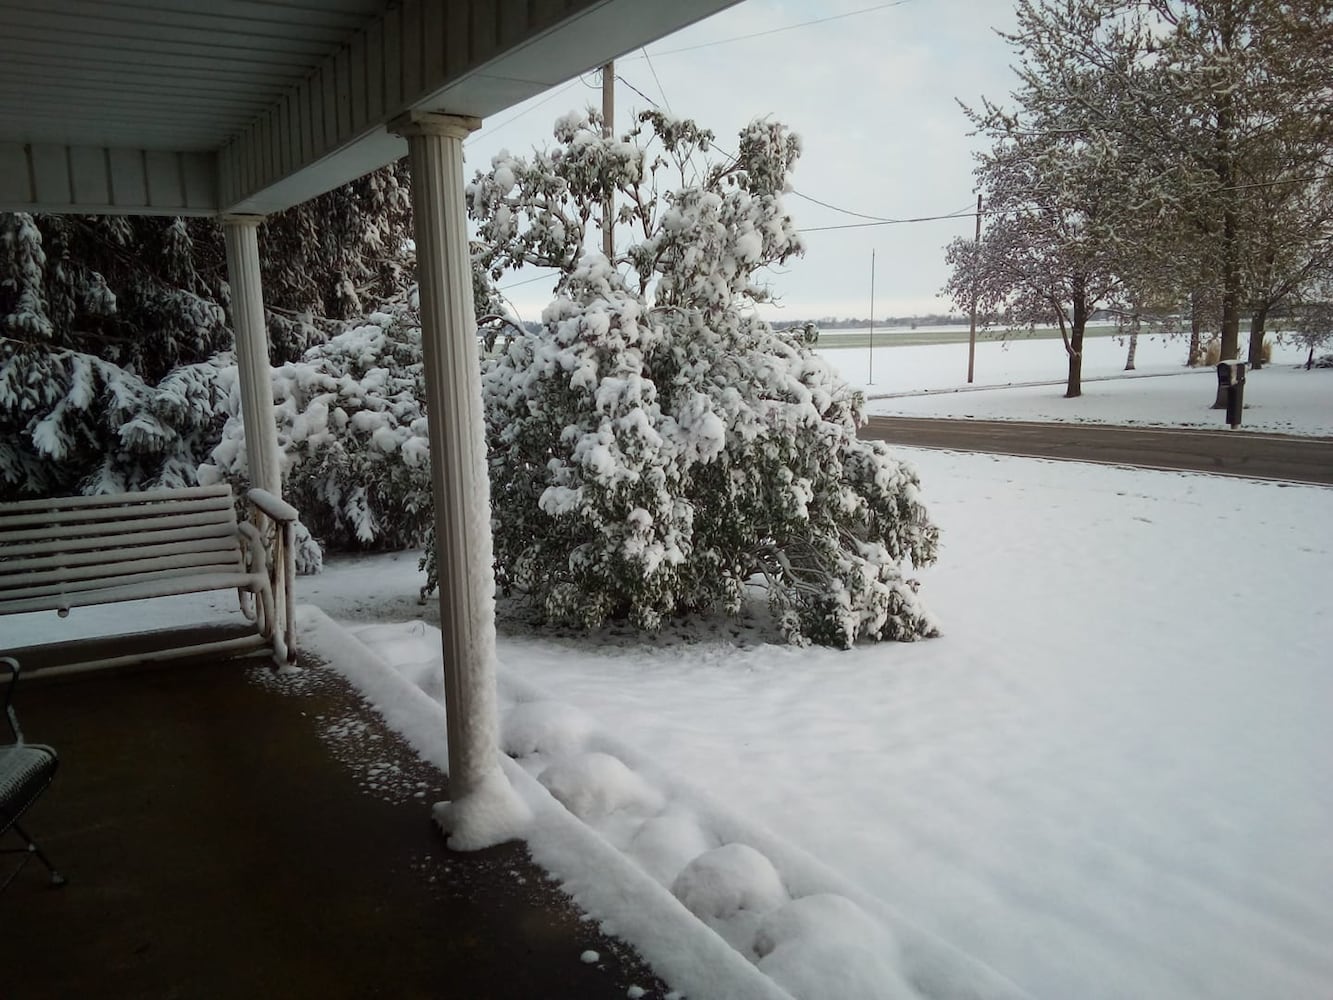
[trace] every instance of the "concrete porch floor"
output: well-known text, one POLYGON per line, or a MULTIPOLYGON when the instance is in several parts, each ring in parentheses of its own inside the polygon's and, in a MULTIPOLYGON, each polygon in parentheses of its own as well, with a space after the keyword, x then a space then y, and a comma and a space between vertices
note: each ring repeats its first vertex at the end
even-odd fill
POLYGON ((331 671, 314 668, 305 682, 281 685, 254 659, 20 683, 15 703, 27 740, 52 744, 61 755, 61 771, 24 823, 70 882, 53 889, 35 858, 0 898, 0 995, 15 1000, 78 997, 279 997, 622 998, 633 984, 660 998, 666 989, 625 945, 609 940, 578 914, 517 843, 474 854, 451 853, 430 818, 429 804, 445 795, 444 777, 423 762, 331 671), (369 791, 363 746, 399 767, 397 784, 420 790, 397 796, 369 791), (330 719, 341 732, 356 731, 350 754, 329 744, 330 719), (580 962, 588 948, 601 954, 595 965, 580 962))

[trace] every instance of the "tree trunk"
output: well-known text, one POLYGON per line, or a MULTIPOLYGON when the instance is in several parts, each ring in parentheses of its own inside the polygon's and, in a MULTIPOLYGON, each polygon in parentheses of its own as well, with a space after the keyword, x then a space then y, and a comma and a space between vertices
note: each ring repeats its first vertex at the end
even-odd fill
POLYGON ((1138 317, 1134 318, 1129 340, 1129 344, 1127 358, 1124 370, 1129 371, 1135 370, 1135 361, 1140 324, 1138 317))
POLYGON ((1310 346, 1305 367, 1307 371, 1312 369, 1314 357, 1314 351, 1315 349, 1313 343, 1310 346))
MULTIPOLYGON (((1224 251, 1225 255, 1222 312, 1222 320, 1220 361, 1237 360, 1239 353, 1239 329, 1240 275, 1238 263, 1235 259, 1238 246, 1235 239, 1236 220, 1234 211, 1228 210, 1224 215, 1224 251), (1225 236, 1228 231, 1232 234, 1229 242, 1225 236)), ((1226 386, 1218 385, 1212 409, 1226 409, 1228 392, 1226 386)))
POLYGON ((1258 371, 1263 365, 1263 344, 1268 307, 1264 305, 1255 309, 1251 319, 1251 324, 1248 357, 1250 369, 1258 371))
POLYGON ((1073 300, 1073 317, 1071 327, 1070 343, 1067 349, 1069 362, 1067 388, 1064 398, 1076 398, 1081 396, 1081 373, 1083 341, 1087 318, 1086 297, 1080 288, 1075 293, 1073 300))
MULTIPOLYGON (((1232 142, 1235 127, 1233 97, 1230 91, 1223 91, 1217 98, 1217 132, 1218 154, 1216 170, 1220 196, 1224 203, 1220 238, 1222 289, 1221 344, 1220 361, 1237 359, 1239 350, 1239 311, 1241 292, 1240 248, 1234 152, 1232 142)), ((1231 54, 1234 38, 1231 7, 1224 7, 1222 20, 1220 46, 1225 54, 1231 54)), ((1227 388, 1219 384, 1212 409, 1225 409, 1227 405, 1227 388)))
POLYGON ((1198 291, 1191 292, 1191 329, 1188 355, 1186 365, 1191 368, 1197 365, 1201 356, 1201 334, 1202 318, 1198 291))
POLYGON ((1241 275, 1238 258, 1239 252, 1238 227, 1235 209, 1229 207, 1224 213, 1222 246, 1224 254, 1220 360, 1236 360, 1239 356, 1240 305, 1242 296, 1241 275))

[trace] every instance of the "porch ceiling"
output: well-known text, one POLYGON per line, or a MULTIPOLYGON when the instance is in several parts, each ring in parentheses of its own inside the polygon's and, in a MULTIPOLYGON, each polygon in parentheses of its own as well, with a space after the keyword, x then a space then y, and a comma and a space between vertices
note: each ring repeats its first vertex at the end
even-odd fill
POLYGON ((403 155, 406 145, 383 129, 384 122, 409 109, 487 116, 738 1, 726 0, 312 0, 0 0, 0 210, 198 214, 272 211, 304 200, 403 155))
POLYGON ((345 43, 348 37, 382 12, 384 0, 341 0, 317 5, 273 0, 137 0, 133 4, 96 0, 3 0, 0 4, 0 38, 6 39, 0 69, 0 117, 4 138, 28 142, 204 152, 218 149, 345 43))

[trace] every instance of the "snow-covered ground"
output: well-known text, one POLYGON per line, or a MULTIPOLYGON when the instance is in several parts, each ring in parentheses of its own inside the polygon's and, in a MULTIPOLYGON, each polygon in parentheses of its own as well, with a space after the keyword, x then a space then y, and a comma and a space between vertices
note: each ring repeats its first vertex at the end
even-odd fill
MULTIPOLYGON (((1216 385, 1213 369, 1184 369, 1185 342, 1178 338, 1140 337, 1135 373, 1123 373, 1126 349, 1117 337, 1100 337, 1085 341, 1083 396, 1072 400, 1063 399, 1066 362, 1062 344, 1057 340, 980 341, 977 346, 974 385, 966 386, 967 344, 876 348, 873 363, 868 349, 825 349, 820 352, 851 383, 866 391, 871 414, 984 419, 1093 422, 1110 424, 1223 428, 1223 414, 1210 409, 1216 385)), ((1243 427, 1251 431, 1333 437, 1333 369, 1299 369, 1305 351, 1294 345, 1275 345, 1272 365, 1247 376, 1243 427)))
MULTIPOLYGON (((911 453, 944 540, 939 564, 922 573, 922 592, 946 629, 941 639, 840 652, 769 645, 761 629, 678 627, 653 642, 614 632, 591 638, 503 630, 501 690, 511 777, 536 809, 531 848, 591 913, 641 948, 669 982, 695 996, 1009 996, 1103 998, 1323 997, 1333 992, 1333 731, 1332 490, 1202 476, 923 451, 911 453), (704 931, 677 899, 718 931, 704 931)), ((356 637, 307 612, 306 640, 338 662, 435 761, 443 757, 442 714, 436 701, 401 682, 406 676, 438 697, 438 641, 427 624, 382 624, 420 616, 414 556, 332 560, 325 575, 300 581, 300 598, 346 624, 356 637)), ((16 644, 222 615, 227 596, 5 620, 6 643, 16 644)))
MULTIPOLYGON (((532 811, 531 850, 593 917, 637 946, 671 985, 696 997, 1188 998, 1333 995, 1333 847, 1333 808, 1329 591, 1331 490, 995 457, 916 452, 929 503, 945 534, 940 564, 920 575, 946 637, 910 646, 867 646, 847 653, 773 646, 763 623, 686 622, 651 642, 615 629, 591 638, 529 631, 509 621, 502 633, 500 695, 508 775, 532 811)), ((1058 341, 981 342, 976 360, 980 391, 962 391, 967 345, 877 348, 871 385, 869 350, 827 349, 822 353, 872 397, 871 412, 1215 427, 1211 371, 1183 371, 1180 341, 1142 340, 1138 378, 1120 378, 1124 347, 1111 338, 1088 341, 1083 399, 1062 399, 1063 354, 1058 341)), ((429 761, 447 765, 436 611, 418 604, 415 554, 332 560, 325 575, 299 581, 304 644, 350 678, 429 761)), ((236 617, 231 595, 210 595, 5 620, 6 646, 236 617)), ((1294 370, 1295 352, 1279 348, 1273 365, 1249 380, 1247 428, 1333 435, 1333 372, 1294 370)), ((345 748, 356 721, 325 720, 345 748)))

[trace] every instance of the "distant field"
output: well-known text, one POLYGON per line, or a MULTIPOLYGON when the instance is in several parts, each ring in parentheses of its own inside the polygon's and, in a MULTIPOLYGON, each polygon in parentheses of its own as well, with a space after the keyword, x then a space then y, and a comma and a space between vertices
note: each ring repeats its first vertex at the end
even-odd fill
MULTIPOLYGON (((967 327, 934 327, 915 330, 900 327, 875 329, 873 334, 875 347, 920 346, 962 343, 968 342, 969 334, 967 327)), ((867 328, 821 330, 818 346, 828 349, 869 347, 872 332, 867 328)), ((999 331, 977 332, 978 341, 1021 340, 1059 340, 1060 330, 1052 327, 1012 333, 1006 336, 999 331)), ((1085 331, 1085 337, 1109 337, 1117 333, 1115 325, 1090 326, 1085 331)))

